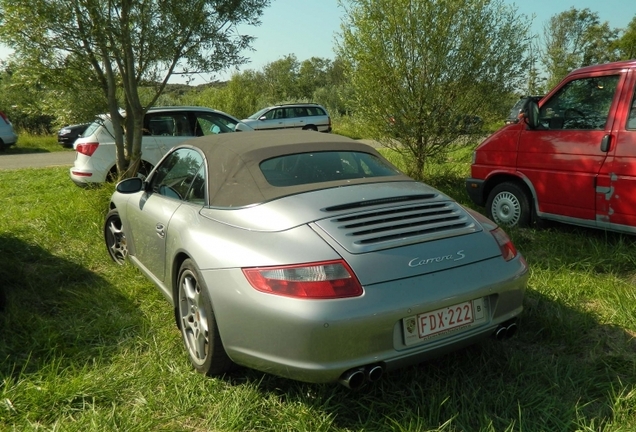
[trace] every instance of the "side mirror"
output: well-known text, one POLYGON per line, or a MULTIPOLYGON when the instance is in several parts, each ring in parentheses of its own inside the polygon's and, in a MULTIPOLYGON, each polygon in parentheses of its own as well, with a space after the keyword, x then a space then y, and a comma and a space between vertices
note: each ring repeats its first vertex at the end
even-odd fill
POLYGON ((120 182, 116 185, 116 191, 123 194, 130 194, 138 192, 144 189, 144 180, 138 177, 133 177, 131 178, 125 179, 120 182))
POLYGON ((526 124, 528 125, 530 129, 537 129, 539 125, 539 109, 538 105, 536 101, 530 100, 527 105, 524 115, 526 124))
POLYGON ((237 132, 242 131, 253 131, 254 129, 248 125, 242 122, 239 122, 235 127, 235 129, 233 129, 237 132))

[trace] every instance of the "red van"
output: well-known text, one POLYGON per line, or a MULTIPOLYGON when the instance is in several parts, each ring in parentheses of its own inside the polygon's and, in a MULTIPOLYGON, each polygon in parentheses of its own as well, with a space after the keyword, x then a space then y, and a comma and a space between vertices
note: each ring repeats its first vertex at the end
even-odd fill
POLYGON ((488 216, 502 226, 526 226, 536 221, 545 219, 627 233, 636 234, 636 60, 585 67, 574 71, 538 102, 530 102, 519 123, 507 125, 482 142, 475 150, 471 167, 471 177, 466 180, 467 191, 472 201, 481 206, 485 205, 488 216))

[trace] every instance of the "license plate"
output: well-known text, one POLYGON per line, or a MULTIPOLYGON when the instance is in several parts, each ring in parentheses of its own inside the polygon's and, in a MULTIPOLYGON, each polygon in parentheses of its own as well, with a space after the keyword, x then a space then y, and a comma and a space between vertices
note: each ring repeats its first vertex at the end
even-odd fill
POLYGON ((483 298, 473 300, 461 303, 431 311, 403 319, 403 325, 406 345, 410 345, 450 331, 459 329, 468 326, 485 319, 485 315, 483 298))

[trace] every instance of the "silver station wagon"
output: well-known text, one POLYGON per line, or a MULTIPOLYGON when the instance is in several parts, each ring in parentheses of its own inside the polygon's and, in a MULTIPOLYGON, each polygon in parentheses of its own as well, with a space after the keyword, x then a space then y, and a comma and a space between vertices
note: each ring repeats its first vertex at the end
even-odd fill
POLYGON ((382 377, 383 373, 451 351, 494 335, 501 338, 514 334, 527 283, 528 267, 504 231, 482 215, 464 208, 441 192, 401 173, 372 147, 338 135, 286 131, 261 134, 224 134, 193 139, 171 148, 146 179, 132 178, 119 183, 112 197, 104 228, 105 244, 115 263, 131 261, 158 287, 171 304, 193 367, 205 375, 223 374, 236 364, 305 382, 339 382, 353 389, 382 377))
POLYGON ((320 105, 312 103, 298 103, 294 104, 286 104, 273 106, 265 108, 240 121, 249 126, 255 130, 269 130, 290 129, 311 130, 321 132, 331 132, 332 128, 331 123, 331 119, 325 108, 320 105))

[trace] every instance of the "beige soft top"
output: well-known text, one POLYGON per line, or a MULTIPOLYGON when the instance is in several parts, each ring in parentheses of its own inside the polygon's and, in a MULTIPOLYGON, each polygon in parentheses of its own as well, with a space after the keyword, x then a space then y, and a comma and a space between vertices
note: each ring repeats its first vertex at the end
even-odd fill
POLYGON ((300 131, 273 131, 237 132, 205 136, 186 141, 177 147, 191 146, 198 148, 203 152, 207 161, 207 169, 209 205, 215 207, 241 207, 264 202, 290 195, 315 190, 359 184, 393 181, 414 181, 399 171, 372 147, 340 135, 298 130, 300 131), (368 153, 378 158, 395 170, 395 175, 378 177, 370 177, 287 186, 273 186, 266 179, 259 166, 262 162, 275 157, 304 153, 323 152, 331 150, 368 153))

